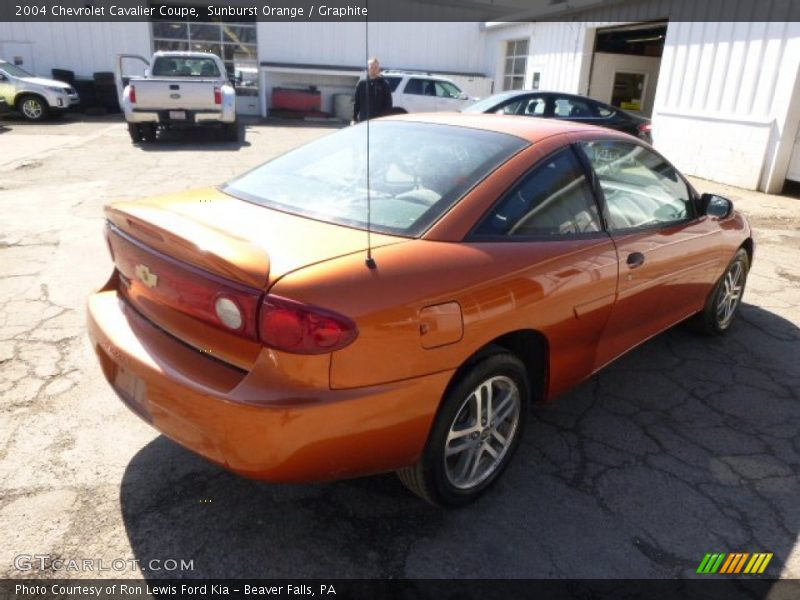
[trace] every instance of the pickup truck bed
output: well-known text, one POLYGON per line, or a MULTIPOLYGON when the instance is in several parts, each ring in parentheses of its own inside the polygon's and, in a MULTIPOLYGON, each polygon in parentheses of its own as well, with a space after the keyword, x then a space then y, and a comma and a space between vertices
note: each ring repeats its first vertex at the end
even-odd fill
POLYGON ((155 141, 159 129, 216 125, 222 129, 222 139, 226 141, 240 140, 240 131, 237 125, 235 105, 235 90, 228 80, 223 61, 213 54, 185 52, 156 52, 151 63, 142 57, 131 55, 119 55, 117 76, 121 91, 121 102, 133 143, 144 143, 155 141), (134 58, 153 68, 147 70, 144 77, 124 77, 122 65, 122 58, 134 58))

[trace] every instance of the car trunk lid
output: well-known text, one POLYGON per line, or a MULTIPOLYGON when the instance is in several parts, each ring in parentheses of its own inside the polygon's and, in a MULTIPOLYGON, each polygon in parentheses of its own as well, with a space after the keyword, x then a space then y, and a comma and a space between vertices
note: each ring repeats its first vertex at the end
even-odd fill
MULTIPOLYGON (((106 208, 109 244, 121 282, 120 289, 133 306, 162 329, 200 350, 243 369, 249 369, 262 348, 256 331, 261 298, 268 288, 283 275, 306 266, 367 249, 367 232, 273 210, 232 197, 212 188, 135 202, 118 202, 106 208), (230 297, 242 310, 245 322, 240 329, 233 331, 216 317, 214 302, 221 296, 230 297)), ((372 244, 378 246, 401 242, 404 238, 373 233, 372 244)))

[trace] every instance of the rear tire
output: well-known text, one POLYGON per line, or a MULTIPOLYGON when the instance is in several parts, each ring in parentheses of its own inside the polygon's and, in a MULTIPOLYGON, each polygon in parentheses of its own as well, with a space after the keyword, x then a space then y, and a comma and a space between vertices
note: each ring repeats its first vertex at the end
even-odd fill
POLYGON ((713 336, 725 334, 730 328, 738 311, 744 291, 750 266, 749 257, 745 249, 740 248, 717 283, 707 300, 703 310, 690 319, 687 323, 692 330, 705 335, 713 336))
POLYGON ((243 141, 244 137, 244 131, 239 122, 237 121, 231 123, 227 123, 223 125, 223 139, 227 142, 236 142, 243 141))
POLYGON ((152 143, 156 141, 157 135, 157 126, 151 123, 141 124, 140 126, 142 141, 146 143, 152 143))
POLYGON ((40 96, 32 94, 26 94, 19 98, 17 102, 17 108, 26 120, 33 122, 40 122, 44 121, 49 117, 50 111, 47 102, 40 96))
POLYGON ((509 352, 501 351, 480 360, 459 376, 443 400, 422 456, 417 464, 397 472, 400 481, 411 491, 431 504, 442 506, 461 506, 475 500, 495 482, 509 463, 519 442, 530 401, 527 373, 523 362, 509 352))
POLYGON ((141 143, 141 135, 140 126, 137 124, 128 123, 127 127, 131 140, 133 144, 137 145, 141 143))

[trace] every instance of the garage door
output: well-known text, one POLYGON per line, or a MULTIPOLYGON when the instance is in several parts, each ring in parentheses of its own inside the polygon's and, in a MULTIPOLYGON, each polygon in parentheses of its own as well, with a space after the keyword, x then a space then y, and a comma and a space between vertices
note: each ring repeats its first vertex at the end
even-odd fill
POLYGON ((787 179, 798 182, 800 182, 800 128, 798 131, 798 135, 795 139, 791 158, 787 174, 787 179))

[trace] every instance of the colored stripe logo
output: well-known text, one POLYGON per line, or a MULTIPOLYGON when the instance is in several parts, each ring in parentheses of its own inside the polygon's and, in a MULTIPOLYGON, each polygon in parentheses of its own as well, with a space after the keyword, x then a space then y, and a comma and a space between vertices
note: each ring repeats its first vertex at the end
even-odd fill
POLYGON ((703 574, 763 574, 773 556, 773 553, 707 553, 698 567, 696 572, 703 574))

